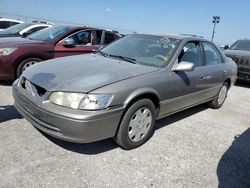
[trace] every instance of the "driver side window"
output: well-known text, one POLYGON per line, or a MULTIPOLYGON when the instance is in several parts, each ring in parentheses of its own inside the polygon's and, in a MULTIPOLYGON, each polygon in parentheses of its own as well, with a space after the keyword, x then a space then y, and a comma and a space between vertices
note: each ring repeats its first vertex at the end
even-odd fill
POLYGON ((187 43, 186 43, 181 52, 178 58, 179 62, 185 61, 188 62, 193 63, 195 66, 196 67, 204 65, 202 63, 202 61, 201 50, 199 42, 189 42, 187 43))
POLYGON ((73 39, 74 43, 74 45, 92 45, 91 42, 92 36, 92 32, 90 31, 81 31, 76 33, 70 37, 68 38, 73 39))

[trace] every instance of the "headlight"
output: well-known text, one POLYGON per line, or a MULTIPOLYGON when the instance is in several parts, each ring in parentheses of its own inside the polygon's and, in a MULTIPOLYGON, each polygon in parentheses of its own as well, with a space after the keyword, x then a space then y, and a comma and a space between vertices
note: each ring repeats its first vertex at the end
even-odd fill
POLYGON ((112 100, 112 95, 110 94, 99 94, 97 95, 91 94, 87 95, 86 95, 82 101, 79 107, 79 109, 92 110, 97 110, 104 109, 108 107, 112 100))
POLYGON ((17 49, 18 48, 0 48, 0 56, 5 56, 9 55, 17 49))
POLYGON ((58 92, 53 92, 50 96, 49 101, 52 103, 62 106, 74 109, 93 110, 98 110, 107 108, 110 103, 112 99, 112 95, 110 94, 84 94, 78 93, 58 92))

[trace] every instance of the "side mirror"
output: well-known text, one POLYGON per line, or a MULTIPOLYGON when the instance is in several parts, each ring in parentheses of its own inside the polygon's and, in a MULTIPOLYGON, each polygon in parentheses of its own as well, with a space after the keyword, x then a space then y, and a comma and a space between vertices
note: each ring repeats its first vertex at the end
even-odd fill
POLYGON ((182 71, 193 71, 195 66, 194 64, 189 62, 183 61, 179 63, 173 70, 177 72, 182 71))
POLYGON ((229 49, 229 45, 225 45, 224 47, 224 51, 225 50, 229 49))
POLYGON ((63 46, 68 47, 74 47, 75 45, 74 46, 75 42, 74 39, 70 38, 68 38, 63 41, 63 46))
POLYGON ((26 32, 21 35, 24 39, 25 38, 30 34, 26 32))

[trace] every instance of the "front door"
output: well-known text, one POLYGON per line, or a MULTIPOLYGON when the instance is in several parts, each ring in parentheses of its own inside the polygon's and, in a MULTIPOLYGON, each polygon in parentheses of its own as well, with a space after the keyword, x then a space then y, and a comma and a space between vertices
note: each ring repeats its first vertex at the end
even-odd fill
POLYGON ((166 108, 164 111, 167 113, 172 113, 188 107, 201 102, 201 101, 205 100, 205 93, 209 86, 208 86, 206 78, 206 67, 204 62, 203 53, 202 47, 199 41, 190 41, 185 44, 180 54, 176 63, 187 62, 194 63, 195 67, 193 71, 174 71, 170 72, 170 82, 169 97, 168 95, 169 100, 165 102, 164 108, 166 108))
POLYGON ((103 30, 81 30, 83 31, 79 31, 68 37, 67 37, 56 44, 54 51, 54 57, 61 57, 65 56, 74 55, 84 54, 91 53, 99 49, 103 30), (65 42, 68 38, 69 39, 73 42, 70 44, 65 43, 65 42))

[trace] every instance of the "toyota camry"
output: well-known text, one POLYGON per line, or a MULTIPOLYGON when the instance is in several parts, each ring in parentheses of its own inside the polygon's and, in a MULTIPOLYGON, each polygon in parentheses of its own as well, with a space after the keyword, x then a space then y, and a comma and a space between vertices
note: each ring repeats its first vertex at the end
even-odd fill
POLYGON ((200 37, 179 35, 130 34, 110 44, 93 54, 79 55, 60 58, 47 61, 35 65, 28 68, 13 85, 13 94, 17 110, 40 131, 57 138, 72 142, 85 143, 112 137, 117 144, 126 149, 133 149, 145 143, 153 134, 156 120, 199 104, 204 103, 215 109, 220 108, 226 99, 228 90, 234 83, 236 79, 237 67, 231 58, 227 58, 214 44, 200 37))

